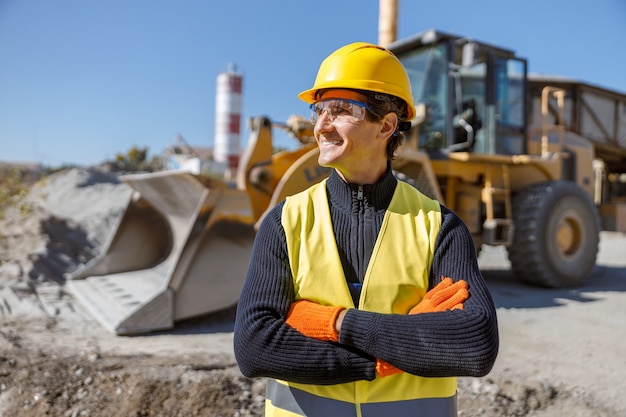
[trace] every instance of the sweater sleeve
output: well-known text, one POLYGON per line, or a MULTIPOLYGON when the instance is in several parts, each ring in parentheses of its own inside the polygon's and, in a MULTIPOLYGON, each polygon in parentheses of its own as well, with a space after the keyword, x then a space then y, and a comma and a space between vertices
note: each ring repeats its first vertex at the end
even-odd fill
POLYGON ((478 267, 474 245, 470 234, 464 223, 450 210, 442 206, 443 221, 438 238, 430 274, 429 289, 438 283, 442 275, 454 280, 465 279, 468 284, 469 297, 464 304, 464 309, 442 312, 411 315, 386 315, 351 309, 345 315, 339 337, 339 342, 356 348, 384 360, 409 373, 426 377, 465 376, 484 376, 491 370, 496 358, 499 344, 496 312, 493 300, 478 267))
POLYGON ((256 236, 244 285, 238 302, 234 333, 234 353, 242 374, 251 377, 270 377, 294 382, 320 385, 333 384, 362 380, 371 380, 375 378, 375 358, 350 346, 316 340, 305 336, 285 323, 288 310, 294 299, 293 281, 288 259, 284 231, 280 220, 283 204, 279 204, 265 217, 256 236))

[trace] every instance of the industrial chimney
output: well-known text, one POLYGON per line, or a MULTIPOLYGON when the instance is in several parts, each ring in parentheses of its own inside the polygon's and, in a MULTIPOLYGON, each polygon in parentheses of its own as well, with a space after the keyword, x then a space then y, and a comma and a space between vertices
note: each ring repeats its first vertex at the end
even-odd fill
POLYGON ((225 165, 226 174, 232 174, 238 166, 240 153, 241 112, 242 104, 242 85, 243 79, 241 75, 236 72, 236 68, 234 64, 229 64, 227 71, 219 74, 217 78, 216 107, 215 136, 215 142, 213 158, 215 162, 225 165))

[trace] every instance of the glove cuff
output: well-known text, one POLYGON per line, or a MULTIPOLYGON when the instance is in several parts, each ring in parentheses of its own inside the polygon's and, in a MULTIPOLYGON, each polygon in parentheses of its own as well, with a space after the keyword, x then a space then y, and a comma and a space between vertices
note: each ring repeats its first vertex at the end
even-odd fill
POLYGON ((404 372, 398 368, 383 360, 377 358, 376 363, 376 371, 379 376, 384 378, 385 377, 404 372))
POLYGON ((335 323, 339 314, 346 308, 339 306, 324 306, 305 300, 301 300, 292 304, 292 306, 288 314, 286 323, 305 335, 316 339, 337 342, 338 340, 338 333, 335 327, 335 323))

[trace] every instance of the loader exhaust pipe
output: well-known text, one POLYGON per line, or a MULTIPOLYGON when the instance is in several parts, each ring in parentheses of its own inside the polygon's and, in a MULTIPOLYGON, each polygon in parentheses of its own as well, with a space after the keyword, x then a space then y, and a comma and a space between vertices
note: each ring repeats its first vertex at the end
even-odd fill
POLYGON ((379 0, 379 25, 378 44, 381 46, 386 47, 397 39, 397 24, 398 4, 398 0, 379 0))

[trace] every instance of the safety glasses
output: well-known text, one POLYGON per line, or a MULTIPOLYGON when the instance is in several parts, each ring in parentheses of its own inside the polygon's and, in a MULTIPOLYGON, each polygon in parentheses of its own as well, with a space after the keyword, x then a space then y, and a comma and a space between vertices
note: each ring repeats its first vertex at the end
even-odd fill
POLYGON ((364 120, 366 115, 367 108, 367 104, 358 101, 347 99, 329 99, 325 100, 319 101, 310 105, 311 113, 311 120, 315 125, 324 112, 328 112, 328 121, 333 122, 348 122, 364 120))

